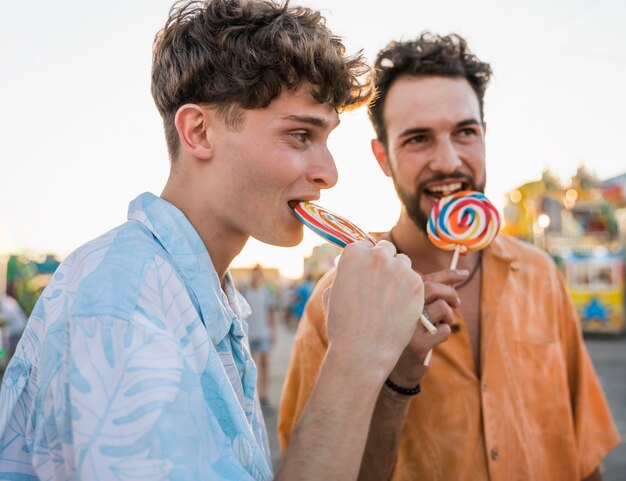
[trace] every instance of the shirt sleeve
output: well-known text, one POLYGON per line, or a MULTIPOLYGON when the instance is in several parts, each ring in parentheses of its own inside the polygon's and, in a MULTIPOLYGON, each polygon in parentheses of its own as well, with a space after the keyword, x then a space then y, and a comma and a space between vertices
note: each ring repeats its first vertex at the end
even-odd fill
POLYGON ((278 424, 278 436, 282 453, 284 452, 306 405, 311 396, 328 344, 326 321, 323 305, 322 296, 325 289, 331 285, 335 274, 333 269, 321 279, 313 291, 307 303, 297 331, 281 397, 278 424))
MULTIPOLYGON (((50 460, 62 458, 63 463, 56 463, 58 470, 52 479, 107 479, 130 480, 193 479, 198 480, 253 479, 233 454, 233 443, 224 433, 218 414, 223 407, 217 398, 212 404, 206 402, 198 375, 186 361, 179 343, 162 330, 108 316, 70 318, 69 332, 60 330, 58 338, 47 343, 49 360, 57 361, 58 369, 48 372, 49 379, 42 379, 43 395, 36 405, 38 431, 35 437, 34 466, 50 466, 50 460), (66 343, 69 349, 54 349, 66 343)), ((38 474, 51 475, 45 469, 38 474)))
POLYGON ((580 479, 586 478, 599 466, 607 453, 619 443, 620 437, 613 420, 599 380, 596 374, 582 336, 582 332, 577 313, 570 298, 562 276, 558 274, 561 320, 561 333, 563 341, 565 359, 573 413, 577 447, 580 461, 580 479))

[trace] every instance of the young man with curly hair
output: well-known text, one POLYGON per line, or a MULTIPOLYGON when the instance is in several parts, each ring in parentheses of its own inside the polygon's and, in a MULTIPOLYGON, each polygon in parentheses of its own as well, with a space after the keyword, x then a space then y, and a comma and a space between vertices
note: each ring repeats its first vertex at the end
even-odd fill
MULTIPOLYGON (((424 377, 424 351, 410 343, 389 378, 401 388, 421 383, 421 394, 389 397, 388 386, 382 388, 373 417, 359 479, 504 481, 517 480, 602 480, 598 467, 606 454, 620 440, 583 341, 576 314, 555 264, 546 253, 501 234, 481 252, 469 252, 459 260, 459 267, 470 274, 462 281, 454 284, 458 298, 452 309, 456 330, 445 343, 435 347, 428 376, 424 377)), ((435 248, 426 235, 426 221, 435 202, 443 196, 467 189, 483 191, 485 184, 485 130, 483 98, 491 73, 490 65, 476 58, 461 37, 425 34, 413 41, 393 42, 378 54, 375 65, 375 83, 378 95, 368 111, 377 136, 372 142, 372 150, 383 172, 392 179, 403 207, 398 220, 390 232, 379 234, 411 259, 412 267, 423 275, 427 298, 433 281, 449 285, 451 253, 435 248)), ((286 443, 305 405, 329 343, 320 296, 333 279, 332 272, 317 286, 299 327, 281 404, 279 431, 282 444, 286 443)), ((439 307, 426 305, 429 312, 439 307)))
MULTIPOLYGON (((371 95, 371 85, 360 78, 368 69, 361 56, 346 56, 341 40, 330 33, 318 11, 260 0, 209 0, 177 3, 154 43, 152 93, 163 120, 171 164, 170 176, 160 197, 146 192, 131 202, 126 223, 78 249, 63 262, 40 298, 5 376, 0 395, 0 479, 91 479, 268 480, 273 477, 256 386, 257 373, 247 344, 245 319, 249 308, 232 283, 227 267, 251 236, 274 245, 293 246, 301 240, 304 229, 291 210, 294 202, 319 199, 320 191, 336 184, 337 172, 326 140, 337 124, 339 111, 361 105, 371 95)), ((389 241, 373 246, 362 242, 346 247, 326 303, 330 344, 309 404, 280 467, 277 480, 351 480, 357 475, 377 394, 410 339, 427 351, 450 333, 445 318, 437 336, 415 330, 424 302, 423 283, 389 241)))

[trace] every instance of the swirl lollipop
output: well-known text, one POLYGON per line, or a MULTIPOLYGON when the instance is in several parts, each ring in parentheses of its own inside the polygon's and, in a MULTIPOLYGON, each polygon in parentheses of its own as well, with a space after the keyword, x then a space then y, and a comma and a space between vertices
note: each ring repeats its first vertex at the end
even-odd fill
MULTIPOLYGON (((342 248, 351 243, 360 240, 368 240, 372 245, 376 245, 376 241, 368 234, 346 219, 323 208, 310 202, 300 202, 294 208, 294 212, 297 218, 305 225, 326 240, 339 247, 342 248)), ((436 328, 423 312, 420 318, 420 320, 426 329, 433 334, 436 333, 436 328)))
POLYGON ((319 235, 328 241, 342 248, 349 244, 358 240, 366 240, 375 245, 376 241, 368 234, 346 219, 323 208, 310 202, 300 202, 294 207, 294 212, 300 221, 319 235))
POLYGON ((495 238, 499 231, 500 225, 500 217, 498 211, 483 193, 472 191, 463 191, 439 199, 430 214, 427 225, 428 237, 434 245, 442 249, 455 251, 450 268, 455 269, 458 261, 459 254, 464 254, 470 251, 480 250, 488 246, 495 238))

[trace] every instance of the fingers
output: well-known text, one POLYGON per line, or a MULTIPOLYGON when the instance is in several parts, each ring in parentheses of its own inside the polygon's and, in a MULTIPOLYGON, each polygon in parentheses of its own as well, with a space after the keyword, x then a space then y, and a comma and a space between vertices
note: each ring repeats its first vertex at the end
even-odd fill
POLYGON ((396 254, 396 259, 400 262, 404 264, 409 268, 412 268, 412 264, 410 258, 406 255, 401 253, 397 253, 399 254, 396 254))
POLYGON ((437 324, 437 331, 432 337, 433 347, 447 340, 451 333, 451 328, 449 324, 443 323, 437 324))
MULTIPOLYGON (((376 245, 372 247, 371 243, 364 241, 359 241, 349 245, 355 246, 359 248, 372 248, 384 251, 386 255, 391 257, 395 257, 396 260, 410 268, 412 264, 410 258, 404 254, 400 253, 397 253, 396 247, 390 242, 386 240, 380 240, 376 245)), ((346 246, 347 250, 350 246, 346 246)))
POLYGON ((442 323, 451 325, 454 321, 452 307, 443 299, 438 299, 434 301, 427 304, 425 308, 431 321, 435 326, 442 323))
MULTIPOLYGON (((345 251, 356 248, 359 249, 372 249, 376 256, 376 253, 382 253, 382 257, 394 263, 402 265, 404 269, 412 270, 412 263, 409 257, 402 253, 397 253, 396 247, 390 242, 386 240, 381 240, 373 247, 370 242, 363 241, 359 241, 346 246, 345 251)), ((415 276, 421 280, 421 276, 415 272, 415 276)), ((424 284, 420 282, 420 288, 424 284)))
POLYGON ((425 369, 430 365, 433 348, 444 342, 449 338, 451 331, 450 326, 446 323, 441 323, 437 326, 435 334, 430 334, 421 326, 415 330, 412 340, 403 352, 393 371, 394 379, 405 380, 403 385, 414 385, 426 373, 425 369))
POLYGON ((378 242, 374 248, 376 248, 384 250, 389 253, 388 254, 392 256, 396 255, 397 251, 394 245, 390 242, 385 240, 382 240, 378 242))
POLYGON ((420 317, 420 321, 423 327, 427 330, 432 334, 436 333, 436 328, 433 323, 429 316, 427 311, 424 309, 420 317))
POLYGON ((418 346, 420 351, 429 350, 441 343, 447 340, 451 332, 451 326, 449 322, 440 321, 436 323, 434 332, 427 333, 423 331, 421 334, 417 334, 413 337, 416 342, 416 349, 418 346))
POLYGON ((432 345, 431 349, 427 353, 422 363, 423 366, 428 367, 430 366, 432 360, 433 348, 438 345, 446 341, 451 334, 451 330, 449 324, 440 324, 437 328, 437 332, 431 337, 432 345))
POLYGON ((438 300, 442 300, 452 307, 459 307, 461 303, 458 293, 452 286, 430 281, 424 281, 424 296, 425 304, 428 305, 438 300))
POLYGON ((465 270, 457 269, 458 270, 450 269, 439 271, 423 275, 424 282, 430 282, 443 284, 452 286, 464 281, 469 277, 469 271, 465 270))
POLYGON ((451 327, 447 324, 441 324, 437 326, 437 330, 434 335, 432 335, 430 339, 432 346, 428 351, 422 363, 423 367, 429 367, 431 363, 433 351, 434 347, 446 341, 451 333, 451 327))
POLYGON ((384 250, 391 256, 395 256, 395 260, 402 264, 410 269, 412 268, 412 264, 410 258, 406 255, 402 253, 397 253, 396 247, 390 242, 386 240, 381 240, 376 244, 376 248, 377 247, 384 250))

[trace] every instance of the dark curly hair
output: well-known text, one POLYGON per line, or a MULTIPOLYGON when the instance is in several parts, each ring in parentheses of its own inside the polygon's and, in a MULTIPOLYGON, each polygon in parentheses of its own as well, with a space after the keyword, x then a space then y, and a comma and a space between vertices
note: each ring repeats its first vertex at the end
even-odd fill
POLYGON ((175 159, 180 144, 174 121, 178 108, 186 103, 206 104, 216 108, 230 127, 236 129, 243 120, 243 109, 264 108, 284 91, 294 92, 304 84, 311 84, 313 97, 321 103, 328 103, 339 111, 359 106, 371 98, 373 91, 371 79, 364 75, 370 72, 361 52, 347 57, 342 40, 329 31, 320 12, 304 7, 289 7, 288 1, 281 5, 269 0, 186 0, 173 4, 165 27, 156 36, 153 47, 152 94, 163 120, 170 158, 175 159))
POLYGON ((386 130, 383 114, 385 100, 389 90, 396 79, 402 76, 424 77, 437 76, 466 79, 476 94, 479 102, 481 118, 483 120, 483 101, 486 88, 492 73, 490 65, 480 60, 470 51, 464 38, 455 34, 441 36, 425 32, 417 40, 399 42, 395 41, 390 43, 377 55, 372 73, 376 90, 376 96, 369 106, 368 113, 378 138, 386 147, 387 143, 386 130))

